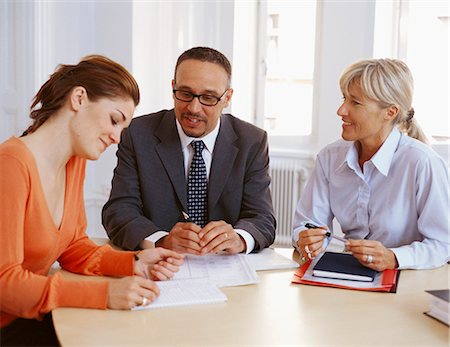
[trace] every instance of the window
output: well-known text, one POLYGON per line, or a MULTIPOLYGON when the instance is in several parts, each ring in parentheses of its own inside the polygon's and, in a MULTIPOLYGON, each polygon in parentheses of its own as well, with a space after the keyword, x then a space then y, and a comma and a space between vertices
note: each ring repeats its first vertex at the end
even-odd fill
POLYGON ((257 122, 272 136, 305 136, 311 134, 312 128, 313 82, 315 42, 316 1, 300 2, 266 1, 261 3, 259 15, 263 17, 259 25, 264 27, 260 28, 260 40, 262 40, 262 59, 265 75, 259 87, 263 89, 257 94, 262 98, 256 102, 264 108, 257 113, 262 116, 257 122))
POLYGON ((266 72, 264 93, 263 126, 270 135, 287 136, 310 135, 312 128, 312 114, 314 57, 316 5, 315 1, 294 4, 290 2, 268 1, 266 16, 266 72))
POLYGON ((447 1, 419 1, 398 0, 390 2, 377 0, 374 57, 396 57, 405 61, 411 69, 414 78, 415 90, 413 105, 417 119, 428 136, 432 138, 435 143, 441 141, 449 142, 450 137, 449 96, 449 6, 447 1))
POLYGON ((312 134, 313 94, 313 80, 315 55, 316 9, 316 1, 259 1, 255 2, 235 2, 235 12, 233 72, 233 86, 238 89, 233 97, 232 108, 240 111, 241 116, 247 114, 256 115, 250 121, 268 131, 272 143, 297 143, 312 134))

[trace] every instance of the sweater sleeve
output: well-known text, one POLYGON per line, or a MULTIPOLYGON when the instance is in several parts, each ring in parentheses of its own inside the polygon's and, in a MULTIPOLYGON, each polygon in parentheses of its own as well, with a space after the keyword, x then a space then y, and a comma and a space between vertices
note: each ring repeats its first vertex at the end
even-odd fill
MULTIPOLYGON (((99 246, 95 245, 87 236, 85 232, 87 224, 83 196, 81 196, 77 207, 78 215, 75 232, 73 238, 58 260, 60 263, 61 267, 71 272, 88 275, 126 276, 134 275, 134 252, 113 250, 109 245, 99 246)), ((82 193, 82 183, 80 189, 82 193)))
POLYGON ((87 275, 126 276, 130 276, 134 274, 134 252, 117 251, 112 249, 109 245, 99 246, 96 245, 85 235, 73 241, 69 247, 64 252, 59 259, 62 268, 71 272, 87 275))

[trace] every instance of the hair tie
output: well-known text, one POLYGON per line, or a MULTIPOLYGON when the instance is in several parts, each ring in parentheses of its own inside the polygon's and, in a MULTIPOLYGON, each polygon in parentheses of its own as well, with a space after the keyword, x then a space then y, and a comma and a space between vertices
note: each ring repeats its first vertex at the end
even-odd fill
POLYGON ((407 117, 406 122, 410 123, 410 121, 411 123, 414 116, 415 113, 414 108, 411 108, 407 113, 407 117))

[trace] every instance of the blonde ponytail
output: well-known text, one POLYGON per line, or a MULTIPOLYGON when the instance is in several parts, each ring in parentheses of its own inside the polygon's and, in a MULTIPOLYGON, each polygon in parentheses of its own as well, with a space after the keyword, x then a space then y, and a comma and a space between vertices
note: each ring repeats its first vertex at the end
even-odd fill
POLYGON ((398 127, 401 131, 405 133, 410 137, 414 138, 426 144, 430 144, 427 137, 420 126, 417 121, 414 117, 415 112, 413 108, 412 108, 406 113, 406 117, 399 117, 398 127))

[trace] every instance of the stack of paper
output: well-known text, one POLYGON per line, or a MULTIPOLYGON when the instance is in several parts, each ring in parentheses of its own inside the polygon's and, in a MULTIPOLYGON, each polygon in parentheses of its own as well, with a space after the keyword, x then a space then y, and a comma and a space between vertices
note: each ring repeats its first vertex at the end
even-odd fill
MULTIPOLYGON (((258 253, 252 253, 245 256, 253 269, 257 271, 266 270, 291 269, 300 267, 298 263, 278 253, 273 249, 269 248, 265 248, 258 253)), ((291 248, 291 252, 293 251, 291 248)))
POLYGON ((259 279, 255 271, 248 263, 246 256, 239 254, 237 255, 207 255, 203 256, 187 255, 183 264, 172 280, 157 282, 160 292, 160 296, 152 303, 146 306, 138 306, 133 309, 138 310, 153 308, 197 304, 215 303, 227 301, 225 294, 220 291, 219 287, 244 285, 257 283, 259 279))
POLYGON ((434 296, 433 297, 430 304, 430 309, 425 314, 434 318, 440 321, 450 327, 450 314, 449 289, 444 290, 430 290, 425 292, 427 292, 434 296))
POLYGON ((160 289, 160 296, 153 302, 146 306, 136 306, 133 310, 139 310, 151 308, 178 306, 197 304, 208 304, 228 301, 226 295, 219 290, 216 286, 206 279, 194 279, 187 281, 178 281, 176 280, 157 282, 160 289))
POLYGON ((227 300, 226 296, 220 291, 220 287, 245 285, 259 283, 259 278, 255 270, 268 270, 293 268, 298 267, 297 263, 277 253, 272 249, 265 249, 258 253, 246 255, 239 254, 235 255, 224 255, 210 254, 202 256, 186 255, 185 260, 183 264, 172 280, 156 282, 160 289, 160 296, 152 303, 146 306, 138 306, 133 309, 138 310, 162 307, 223 302, 227 300))

